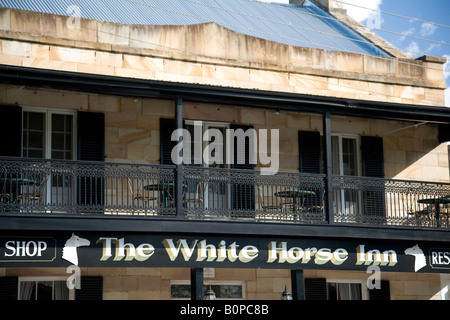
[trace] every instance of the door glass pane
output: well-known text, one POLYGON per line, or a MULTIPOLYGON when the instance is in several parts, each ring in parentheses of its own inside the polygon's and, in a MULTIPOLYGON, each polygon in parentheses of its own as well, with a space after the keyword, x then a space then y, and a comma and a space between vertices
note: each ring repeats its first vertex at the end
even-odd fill
POLYGON ((343 156, 342 154, 343 162, 343 173, 344 175, 355 176, 358 174, 357 169, 357 160, 356 139, 348 138, 343 138, 342 141, 342 150, 343 156))
MULTIPOLYGON (((209 136, 207 134, 206 137, 207 141, 205 141, 204 149, 206 152, 204 153, 205 159, 204 158, 205 166, 212 168, 226 168, 227 166, 225 159, 225 147, 224 147, 226 132, 226 126, 216 126, 212 124, 205 125, 205 130, 208 130, 209 136)), ((215 210, 219 210, 228 209, 228 201, 229 185, 226 180, 222 179, 218 176, 214 175, 208 182, 205 202, 208 209, 215 210)))
POLYGON ((187 124, 185 129, 189 132, 191 141, 190 152, 191 159, 190 157, 189 161, 190 165, 201 165, 202 163, 202 154, 203 150, 202 145, 202 139, 199 140, 199 137, 196 137, 195 132, 196 129, 200 131, 201 135, 203 134, 203 127, 201 126, 197 126, 200 128, 196 128, 193 124, 187 124), (196 150, 201 150, 201 152, 196 152, 196 150))
POLYGON ((23 157, 40 158, 45 158, 45 114, 36 112, 23 112, 23 150, 23 157))
POLYGON ((336 175, 340 175, 340 154, 339 141, 339 137, 335 136, 332 136, 332 173, 336 175))
MULTIPOLYGON (((73 136, 72 127, 73 117, 72 115, 58 114, 51 114, 51 159, 73 160, 73 136)), ((51 178, 51 203, 56 207, 60 206, 65 207, 72 203, 74 198, 73 194, 74 190, 73 185, 74 181, 71 177, 64 173, 65 174, 53 174, 51 178)))
POLYGON ((51 158, 54 159, 58 159, 73 160, 70 158, 65 158, 68 156, 72 156, 73 145, 72 140, 73 135, 72 131, 72 127, 73 115, 52 114, 52 134, 51 141, 52 139, 51 147, 52 151, 51 158))

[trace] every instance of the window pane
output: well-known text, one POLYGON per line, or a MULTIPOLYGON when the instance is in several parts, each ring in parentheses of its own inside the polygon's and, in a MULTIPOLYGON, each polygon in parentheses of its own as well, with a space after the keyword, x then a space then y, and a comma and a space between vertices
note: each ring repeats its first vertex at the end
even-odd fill
POLYGON ((52 130, 53 132, 57 131, 60 132, 64 132, 65 130, 65 116, 63 115, 53 114, 52 117, 52 130))
POLYGON ((352 283, 351 285, 350 283, 351 299, 354 300, 362 300, 361 288, 361 284, 357 283, 352 283))
POLYGON ((64 133, 55 133, 55 131, 52 135, 52 149, 55 150, 64 150, 64 144, 65 140, 64 133))
POLYGON ((24 112, 23 117, 23 153, 22 151, 24 157, 42 158, 44 157, 45 135, 45 129, 44 131, 45 123, 45 113, 28 112, 24 112))
POLYGON ((42 149, 44 145, 44 137, 43 132, 38 132, 30 131, 28 134, 28 148, 37 148, 42 149))
POLYGON ((52 154, 51 158, 54 159, 64 159, 64 152, 60 151, 52 151, 52 154))
POLYGON ((336 283, 327 283, 328 291, 328 300, 337 300, 337 288, 336 283))
POLYGON ((171 298, 190 298, 191 294, 190 291, 190 285, 171 285, 171 298))
POLYGON ((338 293, 339 300, 351 300, 349 287, 350 289, 349 283, 338 283, 338 293))
POLYGON ((66 281, 54 281, 54 300, 69 300, 69 289, 68 289, 66 281))
POLYGON ((342 145, 343 153, 343 166, 344 170, 343 174, 346 175, 353 175, 351 176, 357 175, 357 160, 356 139, 344 138, 342 140, 343 147, 342 145))
POLYGON ((38 282, 37 285, 37 300, 46 300, 44 301, 52 300, 52 293, 53 289, 52 282, 50 281, 44 281, 42 282, 38 282))
POLYGON ((19 300, 35 300, 36 282, 33 282, 29 281, 27 282, 20 282, 20 287, 19 300))
POLYGON ((44 158, 44 151, 42 150, 28 150, 26 154, 24 154, 25 157, 34 158, 44 158))
POLYGON ((336 175, 342 174, 340 172, 340 154, 339 141, 339 137, 335 136, 332 136, 332 173, 336 175))
POLYGON ((361 283, 333 283, 329 282, 331 283, 327 283, 328 295, 328 300, 362 300, 361 287, 361 283))
MULTIPOLYGON (((242 289, 242 285, 230 285, 223 284, 219 285, 211 285, 211 290, 215 292, 216 299, 242 299, 243 297, 242 289)), ((190 285, 185 284, 179 285, 171 285, 171 298, 178 298, 187 299, 191 298, 190 285)), ((209 289, 209 285, 204 285, 204 293, 209 289)))
POLYGON ((72 131, 72 127, 73 115, 52 114, 52 143, 51 147, 52 151, 51 157, 54 159, 60 159, 71 160, 73 153, 73 146, 72 139, 73 135, 72 131))
POLYGON ((211 286, 216 295, 216 298, 242 298, 242 286, 238 285, 220 285, 218 286, 211 286))
POLYGON ((43 131, 44 129, 44 119, 45 114, 43 113, 32 112, 28 112, 28 119, 27 117, 28 123, 28 129, 30 130, 34 130, 43 131))

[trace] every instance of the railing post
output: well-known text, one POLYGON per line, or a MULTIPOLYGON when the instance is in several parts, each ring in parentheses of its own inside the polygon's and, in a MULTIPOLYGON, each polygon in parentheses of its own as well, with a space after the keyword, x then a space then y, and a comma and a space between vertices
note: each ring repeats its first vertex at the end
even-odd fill
POLYGON ((191 300, 196 300, 194 301, 203 300, 204 296, 204 287, 203 289, 204 275, 203 268, 192 268, 191 271, 191 300))
POLYGON ((334 223, 333 200, 333 187, 332 164, 332 150, 331 127, 331 113, 328 111, 323 114, 323 130, 324 148, 324 152, 325 174, 326 174, 325 181, 325 197, 324 201, 325 207, 326 219, 330 225, 334 223))
MULTIPOLYGON (((175 181, 175 193, 176 215, 179 219, 183 217, 183 164, 176 164, 175 181)), ((177 129, 183 129, 183 101, 181 97, 178 97, 176 103, 176 113, 175 111, 176 125, 177 129)))
POLYGON ((291 270, 291 280, 292 294, 293 300, 303 300, 305 299, 304 284, 304 277, 303 270, 291 270))

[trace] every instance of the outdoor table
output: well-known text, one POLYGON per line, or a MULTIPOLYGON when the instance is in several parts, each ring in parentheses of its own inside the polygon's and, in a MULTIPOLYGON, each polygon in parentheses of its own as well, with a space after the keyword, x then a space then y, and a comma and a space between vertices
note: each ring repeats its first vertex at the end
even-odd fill
POLYGON ((19 178, 2 178, 4 179, 0 179, 0 183, 4 185, 2 187, 4 191, 4 192, 9 194, 10 211, 12 212, 13 208, 12 204, 16 202, 16 199, 18 199, 21 192, 21 186, 26 185, 31 185, 35 184, 35 181, 31 179, 19 178))
POLYGON ((31 185, 35 184, 35 181, 31 179, 19 178, 6 178, 1 180, 5 185, 5 190, 6 192, 10 191, 10 201, 11 203, 15 201, 14 193, 17 189, 17 194, 18 196, 20 192, 19 190, 19 186, 27 185, 31 185))
POLYGON ((283 198, 292 198, 293 202, 293 210, 295 214, 297 211, 297 199, 301 199, 301 204, 303 207, 303 201, 306 196, 314 196, 316 192, 305 190, 287 190, 285 191, 280 191, 276 193, 275 192, 275 196, 283 198))
POLYGON ((443 204, 449 204, 450 202, 450 196, 446 196, 446 197, 433 198, 423 199, 418 200, 417 202, 423 204, 430 204, 435 205, 435 209, 436 221, 438 228, 440 225, 440 205, 443 204))
MULTIPOLYGON (((153 184, 144 186, 143 189, 149 191, 159 191, 161 194, 163 201, 163 205, 165 208, 169 207, 169 202, 172 197, 172 199, 174 198, 173 193, 175 189, 175 183, 156 183, 158 184, 153 184)), ((182 185, 183 189, 183 195, 186 190, 187 190, 187 186, 188 185, 184 184, 182 185)))

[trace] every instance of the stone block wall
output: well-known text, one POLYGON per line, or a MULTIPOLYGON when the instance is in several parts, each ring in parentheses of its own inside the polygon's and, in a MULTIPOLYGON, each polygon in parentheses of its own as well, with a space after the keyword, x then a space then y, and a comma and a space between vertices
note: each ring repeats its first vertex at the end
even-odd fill
MULTIPOLYGON (((103 276, 103 300, 170 300, 170 281, 184 281, 189 283, 190 277, 190 269, 184 268, 81 268, 81 275, 88 276, 103 276)), ((215 268, 213 278, 205 277, 205 282, 218 283, 231 282, 243 284, 244 300, 279 300, 286 285, 287 290, 291 292, 291 285, 290 270, 280 269, 225 269, 215 268)), ((390 273, 386 272, 381 274, 381 280, 389 280, 391 300, 442 300, 442 291, 448 283, 448 276, 436 274, 390 273)), ((0 276, 65 277, 69 276, 64 268, 9 268, 0 270, 0 276)), ((370 275, 364 272, 336 271, 324 271, 304 270, 304 278, 324 278, 335 281, 357 280, 364 284, 370 275)))
POLYGON ((390 58, 290 46, 240 34, 212 23, 184 26, 135 26, 81 19, 80 29, 68 28, 67 17, 4 8, 0 8, 0 64, 124 77, 274 91, 388 102, 442 106, 444 102, 443 58, 425 56, 420 59, 390 58))

